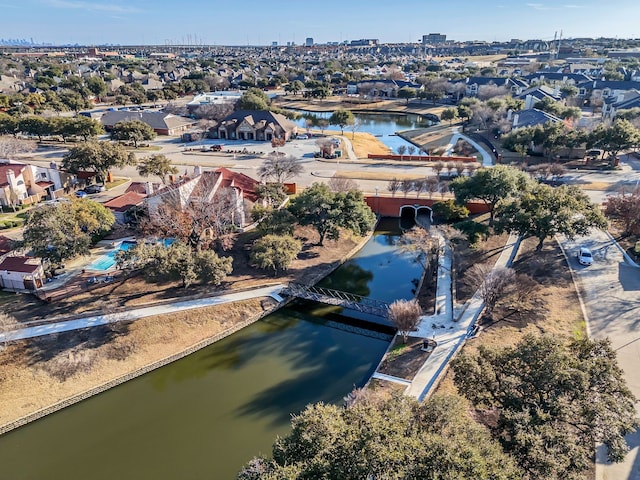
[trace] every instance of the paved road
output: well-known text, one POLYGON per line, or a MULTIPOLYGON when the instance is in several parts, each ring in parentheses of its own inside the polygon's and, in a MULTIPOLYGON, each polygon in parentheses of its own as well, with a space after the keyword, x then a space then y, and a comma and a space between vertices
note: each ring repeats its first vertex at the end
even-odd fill
MULTIPOLYGON (((565 240, 561 241, 580 287, 587 316, 590 336, 596 339, 609 338, 617 354, 619 363, 624 372, 629 387, 636 397, 640 399, 640 269, 625 262, 622 253, 608 236, 604 232, 594 231, 589 236, 572 241, 565 240), (581 245, 591 249, 594 255, 594 265, 587 267, 580 266, 576 259, 577 250, 581 245)), ((603 448, 599 448, 597 456, 596 475, 597 480, 640 480, 640 431, 627 438, 632 449, 624 463, 611 465, 605 462, 605 452, 603 448)), ((640 415, 640 403, 636 403, 636 408, 640 415)))
POLYGON ((122 321, 130 321, 146 317, 205 307, 254 298, 271 296, 277 300, 282 300, 277 294, 285 285, 275 285, 251 290, 210 297, 206 298, 145 307, 122 312, 102 314, 66 321, 26 328, 5 333, 0 333, 0 342, 23 339, 74 330, 122 321))

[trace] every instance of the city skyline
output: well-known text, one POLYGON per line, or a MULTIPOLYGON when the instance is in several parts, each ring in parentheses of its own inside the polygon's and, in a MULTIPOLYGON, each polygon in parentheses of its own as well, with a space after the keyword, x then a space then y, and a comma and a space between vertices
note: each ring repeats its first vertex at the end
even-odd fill
POLYGON ((459 0, 443 3, 408 0, 396 8, 390 8, 387 2, 369 2, 366 7, 333 0, 326 0, 321 4, 300 4, 288 9, 269 9, 264 2, 245 0, 240 8, 226 4, 217 6, 198 0, 178 4, 165 1, 136 0, 128 2, 117 0, 108 3, 80 0, 0 0, 3 16, 3 26, 0 35, 5 38, 32 38, 35 43, 96 45, 107 44, 131 45, 136 44, 245 45, 304 44, 306 37, 312 37, 317 44, 376 37, 382 43, 418 43, 423 35, 435 32, 445 34, 449 40, 466 41, 506 41, 513 38, 551 40, 562 32, 563 38, 592 37, 636 38, 640 36, 635 22, 640 15, 640 5, 631 0, 612 0, 603 8, 602 3, 590 0, 577 3, 547 2, 473 2, 469 0, 459 0))

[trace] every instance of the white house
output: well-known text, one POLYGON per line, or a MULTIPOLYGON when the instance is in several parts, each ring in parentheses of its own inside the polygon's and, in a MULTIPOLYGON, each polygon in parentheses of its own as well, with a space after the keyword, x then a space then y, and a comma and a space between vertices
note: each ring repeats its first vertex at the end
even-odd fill
POLYGON ((0 264, 0 287, 6 289, 17 291, 18 290, 33 290, 42 287, 45 277, 44 269, 41 260, 37 258, 17 256, 10 256, 5 258, 0 264))

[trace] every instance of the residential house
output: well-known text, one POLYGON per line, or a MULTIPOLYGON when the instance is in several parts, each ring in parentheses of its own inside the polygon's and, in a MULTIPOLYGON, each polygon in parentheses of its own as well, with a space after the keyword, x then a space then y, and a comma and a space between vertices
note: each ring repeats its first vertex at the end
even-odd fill
POLYGON ((586 100, 588 104, 594 107, 603 107, 603 116, 605 112, 604 106, 605 101, 608 97, 621 98, 621 95, 634 91, 640 91, 640 82, 630 81, 620 81, 592 80, 594 81, 584 82, 577 85, 579 91, 578 95, 586 100))
POLYGON ((0 264, 0 288, 16 291, 27 290, 34 290, 41 287, 45 280, 45 275, 43 266, 41 260, 37 258, 18 256, 9 256, 4 258, 0 264))
POLYGON ((416 90, 422 90, 423 86, 409 81, 388 79, 379 79, 375 80, 365 80, 357 82, 348 82, 346 92, 348 94, 364 94, 373 97, 380 97, 397 98, 398 91, 402 88, 412 88, 416 90))
POLYGON ((150 126, 158 135, 178 135, 183 132, 188 130, 196 121, 188 118, 162 112, 150 111, 108 111, 100 119, 102 124, 108 132, 115 126, 115 124, 121 121, 127 121, 138 120, 150 126))
POLYGON ((142 205, 147 195, 139 193, 136 191, 128 191, 117 197, 110 199, 102 205, 110 209, 114 215, 117 223, 122 224, 127 223, 126 218, 126 212, 130 209, 137 206, 142 205))
POLYGON ((490 86, 501 87, 513 95, 520 95, 529 85, 523 80, 511 77, 468 77, 467 79, 462 81, 466 86, 465 96, 470 97, 476 97, 483 86, 490 86))
POLYGON ((563 96, 560 92, 559 87, 552 88, 545 85, 541 85, 539 86, 535 86, 526 90, 515 97, 515 98, 525 101, 524 110, 531 109, 540 101, 546 98, 548 98, 556 102, 559 102, 563 100, 563 96))
POLYGON ((512 123, 512 129, 515 129, 539 125, 543 125, 549 122, 557 123, 561 122, 564 123, 564 120, 546 112, 535 109, 529 109, 515 112, 511 115, 512 123))
POLYGON ((64 189, 68 189, 75 184, 76 179, 75 175, 56 169, 54 163, 52 167, 46 167, 17 163, 8 162, 0 163, 0 204, 5 206, 38 203, 44 196, 52 199, 61 194, 64 189))
POLYGON ((629 110, 635 108, 640 108, 640 91, 634 89, 620 94, 616 96, 612 95, 605 99, 602 109, 602 116, 605 118, 614 118, 619 111, 624 110, 629 110))
POLYGON ((217 128, 217 138, 223 139, 269 141, 278 138, 288 140, 293 136, 297 134, 297 125, 280 114, 267 111, 251 111, 241 110, 233 113, 220 122, 217 128))
POLYGON ((558 85, 577 85, 584 82, 592 81, 592 78, 586 75, 578 73, 567 73, 548 71, 541 71, 522 77, 526 82, 532 85, 543 84, 548 84, 553 86, 558 85))
POLYGON ((161 205, 170 203, 181 209, 186 209, 189 205, 201 202, 215 202, 222 189, 228 189, 232 194, 232 203, 235 207, 232 216, 234 224, 239 227, 245 226, 250 218, 249 214, 253 205, 258 199, 255 189, 259 182, 243 174, 231 171, 225 168, 220 168, 214 171, 200 172, 200 167, 196 167, 192 176, 185 176, 179 182, 168 185, 164 188, 148 195, 145 200, 150 216, 156 215, 161 205))

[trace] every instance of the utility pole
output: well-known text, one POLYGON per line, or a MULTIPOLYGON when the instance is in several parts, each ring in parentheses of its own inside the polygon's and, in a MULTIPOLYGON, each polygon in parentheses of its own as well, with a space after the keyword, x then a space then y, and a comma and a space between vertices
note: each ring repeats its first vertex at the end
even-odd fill
POLYGON ((559 56, 559 52, 562 38, 562 29, 560 32, 560 36, 558 42, 556 53, 556 60, 559 56))

